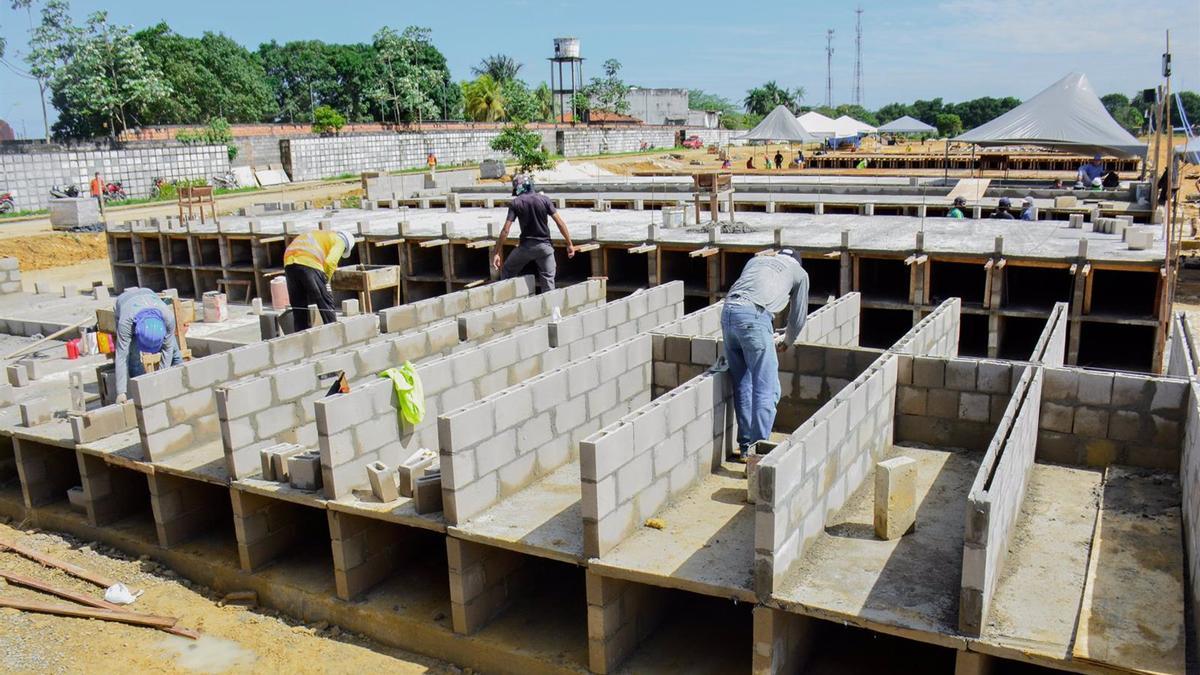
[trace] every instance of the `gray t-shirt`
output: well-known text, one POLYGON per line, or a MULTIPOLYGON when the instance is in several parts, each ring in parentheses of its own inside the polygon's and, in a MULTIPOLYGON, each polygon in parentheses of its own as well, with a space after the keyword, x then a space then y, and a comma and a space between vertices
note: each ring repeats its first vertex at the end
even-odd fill
POLYGON ((520 230, 520 242, 550 242, 550 234, 548 224, 549 217, 556 213, 556 209, 552 201, 544 195, 532 192, 527 192, 514 198, 510 204, 507 215, 506 220, 519 222, 520 230))
POLYGON ((809 282, 808 275, 797 260, 789 255, 756 256, 746 264, 741 274, 731 287, 727 296, 727 302, 738 299, 752 303, 774 314, 778 313, 790 304, 785 337, 788 344, 794 343, 805 323, 807 315, 809 282))

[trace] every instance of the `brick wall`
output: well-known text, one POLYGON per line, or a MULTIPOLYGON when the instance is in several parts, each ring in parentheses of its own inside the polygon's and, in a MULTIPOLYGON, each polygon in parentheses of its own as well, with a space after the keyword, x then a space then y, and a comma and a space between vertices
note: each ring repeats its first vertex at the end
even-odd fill
POLYGON ((641 289, 617 301, 580 312, 550 324, 550 342, 553 347, 569 346, 569 360, 581 359, 593 352, 647 331, 666 322, 678 320, 683 314, 684 285, 682 281, 676 281, 646 289, 641 289))
POLYGON ((1067 303, 1059 302, 1053 308, 1036 345, 1030 361, 1050 366, 1060 367, 1064 365, 1066 346, 1067 328, 1069 320, 1068 307, 1067 303))
POLYGON ((387 335, 382 339, 325 354, 313 359, 280 368, 216 389, 216 401, 227 467, 232 478, 247 478, 260 473, 259 450, 280 443, 291 443, 313 448, 319 446, 314 403, 324 397, 332 383, 318 378, 323 373, 344 371, 353 389, 376 379, 381 371, 408 361, 419 362, 434 355, 447 354, 460 344, 456 321, 446 320, 408 333, 387 335))
POLYGON ((158 461, 168 455, 215 441, 220 434, 215 387, 277 367, 368 340, 378 334, 378 319, 373 315, 361 315, 307 331, 248 345, 191 361, 180 366, 142 375, 130 380, 130 395, 134 402, 142 446, 151 460, 158 461))
POLYGON ((551 318, 554 307, 558 307, 564 316, 603 304, 606 293, 605 279, 589 279, 589 280, 530 297, 525 297, 457 316, 461 340, 481 340, 490 336, 503 335, 521 326, 551 318))
POLYGON ((535 568, 525 563, 526 556, 516 552, 482 544, 464 541, 451 536, 446 538, 451 597, 451 617, 454 631, 467 636, 475 632, 520 597, 538 581, 534 573, 535 568))
MULTIPOLYGON (((1186 433, 1184 438, 1180 474, 1182 501, 1181 505, 1189 584, 1189 598, 1193 617, 1200 608, 1200 384, 1193 381, 1188 383, 1189 392, 1186 401, 1186 433)), ((1192 639, 1200 639, 1200 623, 1193 622, 1192 639)))
POLYGON ((838 347, 798 344, 778 355, 781 392, 775 423, 776 429, 789 430, 797 428, 876 362, 883 352, 875 349, 854 347, 838 347))
POLYGON ((806 319, 805 324, 796 341, 797 343, 839 346, 855 346, 859 345, 860 325, 861 296, 857 291, 842 296, 810 313, 806 319))
POLYGON ((967 515, 964 539, 959 616, 960 631, 978 636, 986 619, 991 599, 1005 559, 1017 517, 1020 511, 1036 452, 1038 422, 1044 370, 1030 368, 1023 372, 979 468, 967 498, 967 515))
POLYGON ((892 444, 895 391, 897 384, 897 355, 885 354, 810 418, 758 464, 758 496, 755 518, 755 575, 757 592, 762 597, 770 594, 799 559, 809 542, 824 529, 826 518, 837 511, 871 473, 874 465, 892 444))
POLYGON ((557 149, 564 157, 595 155, 611 153, 632 152, 639 150, 643 143, 655 148, 673 148, 675 144, 675 130, 671 128, 637 127, 626 129, 569 128, 562 131, 562 147, 557 149))
POLYGON ((959 298, 952 298, 943 302, 932 312, 915 325, 909 332, 893 345, 891 351, 900 354, 906 354, 951 357, 957 356, 961 302, 959 298))
POLYGON ((601 675, 615 671, 623 659, 631 654, 641 642, 648 638, 658 626, 671 608, 667 589, 635 582, 599 576, 589 571, 585 574, 589 624, 588 643, 589 669, 601 675))
POLYGON ((382 331, 388 333, 408 331, 451 318, 463 313, 487 308, 493 305, 532 295, 535 289, 534 278, 530 275, 525 275, 402 305, 385 309, 379 312, 382 331))
POLYGON ((1070 368, 1046 368, 1043 392, 1038 443, 1038 458, 1044 461, 1101 467, 1114 463, 1176 471, 1180 465, 1188 386, 1187 380, 1070 368))
POLYGON ((726 372, 707 372, 658 398, 585 439, 580 445, 580 461, 585 553, 591 558, 605 555, 669 502, 677 498, 720 465, 721 458, 732 446, 734 418, 729 414, 730 390, 726 372))
POLYGON ((1198 360, 1193 340, 1187 323, 1186 314, 1182 312, 1176 312, 1170 319, 1170 333, 1167 352, 1165 371, 1168 376, 1189 378, 1197 374, 1197 364, 1198 360))
POLYGON ((651 341, 649 335, 640 335, 466 406, 439 419, 443 496, 446 520, 451 524, 462 523, 491 505, 578 457, 578 445, 584 438, 650 401, 651 341))
POLYGON ((49 204, 49 191, 52 185, 75 184, 86 197, 94 172, 99 171, 106 182, 121 181, 129 197, 148 197, 155 177, 169 180, 202 178, 210 181, 212 175, 225 173, 230 167, 226 147, 222 145, 199 145, 167 144, 152 146, 131 146, 119 149, 87 149, 29 153, 0 152, 0 187, 12 192, 17 210, 45 209, 49 204))
POLYGON ((1009 362, 962 358, 947 359, 899 354, 898 359, 898 380, 895 437, 898 442, 916 442, 943 448, 960 448, 983 451, 988 447, 1010 400, 1014 384, 1026 367, 1009 362))
POLYGON ((21 275, 19 267, 19 259, 12 257, 0 258, 0 295, 19 292, 22 290, 21 275))
POLYGON ((358 173, 367 170, 384 172, 427 167, 427 155, 434 152, 440 165, 474 164, 486 159, 506 159, 506 154, 491 149, 490 144, 499 134, 499 130, 464 130, 466 131, 373 134, 327 137, 289 138, 280 141, 281 160, 293 181, 314 180, 349 173, 358 173))

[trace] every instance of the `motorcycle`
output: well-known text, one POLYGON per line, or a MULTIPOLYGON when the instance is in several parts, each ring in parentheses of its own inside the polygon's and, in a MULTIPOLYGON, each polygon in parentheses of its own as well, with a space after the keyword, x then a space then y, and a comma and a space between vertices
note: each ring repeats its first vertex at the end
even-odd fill
POLYGON ((103 193, 104 201, 122 201, 129 198, 124 189, 121 181, 114 181, 106 184, 103 193))
POLYGON ((15 210, 15 206, 14 199, 11 193, 0 193, 0 213, 8 213, 15 210))
POLYGON ((239 187, 238 181, 233 172, 228 172, 218 175, 213 175, 212 178, 215 187, 223 189, 235 189, 239 187))
POLYGON ((157 199, 162 196, 163 188, 169 183, 160 177, 153 178, 153 184, 150 193, 150 197, 153 199, 157 199))
POLYGON ((79 188, 73 184, 68 185, 53 185, 50 189, 51 196, 57 198, 75 198, 79 196, 79 188))

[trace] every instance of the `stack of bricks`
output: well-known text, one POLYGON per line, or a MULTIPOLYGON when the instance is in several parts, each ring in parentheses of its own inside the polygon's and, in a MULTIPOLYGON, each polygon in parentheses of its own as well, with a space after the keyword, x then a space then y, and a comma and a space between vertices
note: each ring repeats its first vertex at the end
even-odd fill
POLYGON ((119 433, 137 428, 137 417, 135 405, 131 400, 124 403, 113 404, 76 414, 69 415, 74 440, 77 444, 93 442, 119 433))
POLYGON ((650 401, 651 340, 649 335, 640 335, 468 405, 439 419, 444 511, 448 524, 461 524, 492 505, 578 457, 579 444, 584 438, 650 401))
POLYGON ((761 596, 770 595, 789 571, 794 567, 809 544, 825 527, 827 518, 838 511, 870 474, 875 464, 892 445, 895 392, 897 380, 897 355, 885 354, 758 463, 758 483, 755 522, 755 573, 757 593, 761 596))
POLYGON ((467 635, 474 633, 524 594, 537 583, 534 566, 528 565, 521 553, 449 537, 446 541, 450 583, 451 615, 453 628, 456 633, 467 635))
POLYGON ((1010 402, 982 461, 967 497, 967 514, 964 540, 959 615, 959 628, 965 633, 978 636, 982 630, 1022 504, 1035 456, 1043 374, 1043 370, 1030 368, 1024 371, 1017 384, 1010 402))
POLYGON ((1055 304, 1031 356, 1030 361, 1038 364, 1056 367, 1063 367, 1065 358, 1069 316, 1067 303, 1060 302, 1055 304))
POLYGON ((1141 467, 1177 470, 1180 464, 1185 404, 1188 394, 1187 381, 1130 374, 1066 368, 1045 368, 1037 456, 1044 461, 1102 467, 1115 463, 1141 467))
POLYGON ((300 537, 325 537, 327 533, 303 531, 306 523, 302 517, 305 507, 290 502, 245 491, 235 489, 230 490, 234 523, 241 568, 248 572, 256 571, 276 558, 300 537))
POLYGON ((325 397, 333 380, 320 379, 320 375, 342 371, 353 389, 361 384, 377 379, 380 372, 391 367, 449 353, 460 344, 456 321, 444 321, 411 332, 385 335, 366 343, 265 372, 216 389, 216 402, 228 471, 233 478, 248 478, 259 471, 258 451, 277 443, 292 443, 315 449, 319 445, 314 403, 325 397))
POLYGON ((550 324, 550 342, 553 347, 569 346, 569 360, 583 359, 587 355, 667 322, 678 320, 683 313, 684 284, 681 280, 635 292, 619 300, 587 310, 581 311, 550 324))
POLYGON ((589 571, 586 575, 589 668, 593 672, 602 674, 614 672, 625 658, 635 650, 636 646, 649 637, 671 610, 667 589, 629 581, 599 576, 589 571))
POLYGON ((925 443, 936 447, 959 448, 982 451, 987 448, 1009 403, 1015 382, 1026 367, 1012 362, 959 358, 914 357, 897 354, 899 363, 899 381, 896 406, 896 437, 898 441, 925 443))
POLYGON ((532 295, 535 288, 533 276, 526 275, 403 305, 385 309, 379 312, 382 331, 386 333, 405 332, 456 317, 461 314, 482 309, 532 295))
POLYGON ((329 510, 327 514, 333 555, 336 592, 339 598, 349 601, 381 581, 404 560, 406 553, 417 553, 411 549, 418 545, 405 540, 413 537, 413 532, 385 521, 329 510))
POLYGON ((206 439, 217 439, 220 432, 215 390, 218 386, 274 368, 363 342, 378 335, 379 323, 375 315, 361 315, 307 331, 248 345, 191 361, 179 367, 165 369, 133 378, 130 383, 130 392, 136 408, 142 447, 151 460, 158 461, 166 456, 204 443, 206 439))
POLYGON ((531 297, 522 298, 458 316, 460 337, 463 341, 484 339, 490 336, 502 335, 527 324, 550 319, 556 306, 564 316, 603 304, 606 292, 605 279, 592 279, 531 297))
POLYGON ((960 298, 952 298, 945 301, 931 313, 915 325, 909 332, 893 345, 891 351, 900 354, 906 354, 951 357, 957 356, 961 303, 960 298))
POLYGON ((381 379, 358 386, 349 393, 328 397, 316 402, 315 409, 325 494, 330 498, 342 497, 367 481, 366 467, 377 460, 394 467, 418 449, 438 447, 438 415, 458 408, 563 363, 566 352, 550 349, 546 326, 531 327, 440 359, 427 361, 417 366, 416 371, 422 381, 426 416, 415 426, 399 420, 399 405, 390 380, 381 379))
POLYGON ((20 292, 22 290, 21 275, 19 267, 19 259, 12 257, 0 258, 0 295, 20 292))
POLYGON ((229 512, 229 490, 222 484, 210 484, 192 479, 179 477, 160 471, 148 474, 151 503, 160 546, 172 547, 211 530, 215 527, 228 522, 229 512))
POLYGON ((725 372, 707 372, 658 398, 584 440, 580 445, 580 463, 585 553, 590 557, 604 556, 661 509, 696 484, 716 468, 733 443, 733 419, 727 412, 729 405, 729 383, 725 372))

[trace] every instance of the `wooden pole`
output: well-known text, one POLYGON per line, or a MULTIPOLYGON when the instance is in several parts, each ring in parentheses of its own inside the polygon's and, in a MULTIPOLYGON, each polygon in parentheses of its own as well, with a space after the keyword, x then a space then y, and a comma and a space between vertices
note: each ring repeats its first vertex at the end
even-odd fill
POLYGON ((165 629, 173 627, 178 620, 170 617, 161 617, 100 608, 87 608, 68 605, 35 601, 24 601, 0 596, 0 607, 12 608, 24 611, 50 614, 69 617, 112 621, 141 626, 165 629))
POLYGON ((1 358, 0 359, 6 360, 11 359, 24 354, 45 343, 70 331, 78 328, 84 324, 96 320, 95 317, 89 317, 72 325, 61 329, 30 344, 20 348, 1 358))
POLYGON ((54 567, 72 576, 89 582, 106 589, 116 584, 116 580, 30 549, 20 544, 12 542, 0 540, 0 551, 8 550, 48 567, 54 567))

